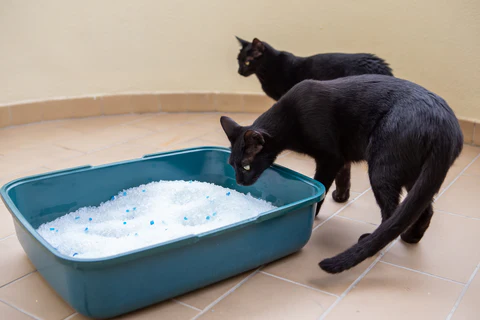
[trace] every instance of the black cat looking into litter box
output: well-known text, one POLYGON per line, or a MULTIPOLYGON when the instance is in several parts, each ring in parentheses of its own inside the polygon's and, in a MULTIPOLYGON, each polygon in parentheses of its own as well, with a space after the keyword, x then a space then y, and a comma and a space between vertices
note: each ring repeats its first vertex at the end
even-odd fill
MULTIPOLYGON (((336 256, 320 262, 320 267, 330 273, 338 273, 351 268, 375 254, 400 235, 406 243, 418 243, 428 227, 433 214, 432 204, 434 195, 438 192, 450 167, 461 152, 463 145, 463 136, 457 119, 452 110, 442 98, 418 85, 408 81, 381 75, 362 75, 327 81, 306 80, 295 86, 250 126, 241 126, 228 117, 221 117, 221 124, 231 144, 232 150, 229 161, 235 170, 237 182, 242 185, 252 185, 285 149, 312 156, 316 162, 315 179, 321 182, 328 191, 339 171, 348 162, 367 161, 371 186, 382 216, 382 224, 371 234, 362 235, 357 244, 336 256), (409 193, 403 202, 399 204, 402 187, 409 193)), ((349 181, 343 184, 337 180, 335 193, 342 198, 349 188, 349 181)), ((320 202, 317 206, 317 213, 321 206, 320 202)))
MULTIPOLYGON (((263 91, 272 99, 277 100, 295 85, 300 82, 307 79, 320 80, 331 80, 343 77, 366 74, 378 74, 392 76, 392 70, 384 60, 372 54, 361 53, 357 54, 335 53, 326 53, 305 57, 298 57, 288 52, 276 50, 267 43, 261 41, 256 38, 251 42, 236 37, 242 48, 237 58, 239 66, 238 73, 246 77, 255 74, 260 81, 263 91)), ((343 169, 339 171, 336 183, 350 183, 351 165, 347 161, 343 169)), ((349 191, 341 196, 336 193, 331 195, 336 202, 346 202, 350 195, 349 191)))

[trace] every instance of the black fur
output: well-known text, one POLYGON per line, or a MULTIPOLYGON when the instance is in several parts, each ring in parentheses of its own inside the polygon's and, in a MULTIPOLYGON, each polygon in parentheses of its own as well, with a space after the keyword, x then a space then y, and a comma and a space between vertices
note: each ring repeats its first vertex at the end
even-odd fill
MULTIPOLYGON (((331 80, 343 77, 367 74, 379 74, 393 76, 391 68, 384 60, 372 54, 357 54, 331 53, 319 54, 305 58, 297 57, 290 53, 276 50, 268 44, 255 38, 251 43, 237 37, 242 48, 237 58, 239 66, 238 73, 247 77, 255 73, 259 80, 265 93, 276 101, 295 85, 300 82, 307 79, 320 80, 331 80)), ((342 170, 340 170, 335 180, 337 185, 345 186, 341 193, 334 191, 331 197, 337 202, 346 202, 350 195, 350 163, 346 162, 342 170)))
MULTIPOLYGON (((454 113, 442 98, 416 84, 392 77, 379 75, 362 75, 327 81, 306 80, 297 85, 284 96, 250 126, 243 127, 226 117, 221 117, 221 123, 232 144, 232 151, 229 162, 235 168, 237 183, 250 186, 274 161, 279 153, 287 149, 306 154, 314 158, 317 164, 315 179, 323 183, 328 191, 339 171, 343 170, 346 163, 367 160, 370 180, 377 203, 381 209, 382 223, 372 234, 362 236, 358 243, 339 255, 320 262, 320 267, 330 273, 338 273, 351 268, 375 254, 400 235, 407 243, 418 243, 428 227, 433 214, 432 205, 433 198, 440 188, 449 169, 462 150, 463 136, 454 113), (400 193, 404 186, 408 192, 406 199, 399 205, 400 193)), ((337 182, 337 193, 342 195, 347 186, 337 182)))
POLYGON ((246 77, 255 74, 261 83, 263 91, 272 99, 277 100, 295 85, 300 82, 307 79, 320 80, 331 80, 343 77, 366 74, 379 74, 393 76, 392 71, 388 64, 382 59, 372 54, 363 54, 327 53, 314 55, 309 57, 297 57, 288 52, 278 51, 265 42, 263 42, 255 38, 251 43, 237 37, 237 39, 242 47, 240 52, 237 58, 239 66, 238 73, 246 77))

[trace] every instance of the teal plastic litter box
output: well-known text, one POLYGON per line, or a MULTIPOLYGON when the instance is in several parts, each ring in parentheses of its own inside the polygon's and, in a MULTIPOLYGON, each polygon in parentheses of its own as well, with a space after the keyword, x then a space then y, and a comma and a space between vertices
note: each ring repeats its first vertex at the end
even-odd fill
POLYGON ((252 269, 295 252, 302 248, 311 236, 315 206, 324 196, 324 186, 316 181, 286 168, 276 165, 266 170, 255 186, 243 187, 236 184, 233 170, 227 163, 230 149, 215 147, 202 147, 149 155, 138 159, 94 167, 88 166, 23 178, 7 183, 1 190, 2 198, 13 217, 18 239, 31 261, 54 290, 79 313, 94 318, 109 318, 160 302, 252 269), (271 202, 279 208, 264 213, 257 217, 219 229, 101 259, 80 259, 60 254, 34 230, 42 224, 85 206, 97 206, 122 190, 157 180, 195 180, 212 183, 237 190, 271 202))

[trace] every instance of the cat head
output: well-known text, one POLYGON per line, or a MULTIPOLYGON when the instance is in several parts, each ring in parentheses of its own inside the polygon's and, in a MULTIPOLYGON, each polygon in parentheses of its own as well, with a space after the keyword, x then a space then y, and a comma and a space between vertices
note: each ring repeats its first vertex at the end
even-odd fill
POLYGON ((230 165, 234 168, 236 177, 237 184, 247 186, 254 184, 265 170, 271 166, 276 158, 276 154, 269 149, 269 141, 272 138, 266 132, 253 129, 249 126, 245 127, 241 126, 229 117, 222 116, 220 120, 222 126, 231 144, 231 154, 228 161, 230 165))
POLYGON ((257 69, 261 63, 264 57, 265 45, 259 40, 256 37, 251 43, 238 37, 236 37, 242 48, 237 58, 239 66, 238 73, 243 76, 247 77, 255 73, 257 69))

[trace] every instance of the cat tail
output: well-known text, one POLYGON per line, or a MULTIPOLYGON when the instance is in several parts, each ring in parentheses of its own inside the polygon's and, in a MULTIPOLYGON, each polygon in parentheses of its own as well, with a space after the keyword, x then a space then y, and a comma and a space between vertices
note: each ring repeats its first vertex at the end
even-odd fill
POLYGON ((444 144, 443 148, 439 145, 433 146, 432 150, 422 167, 419 175, 412 188, 403 202, 394 211, 390 218, 380 224, 380 225, 374 232, 362 239, 356 244, 345 251, 333 257, 322 260, 319 264, 320 268, 329 273, 333 274, 342 272, 351 268, 357 265, 366 259, 374 255, 403 233, 408 227, 416 221, 432 202, 434 196, 440 188, 451 165, 451 153, 452 147, 444 144))

